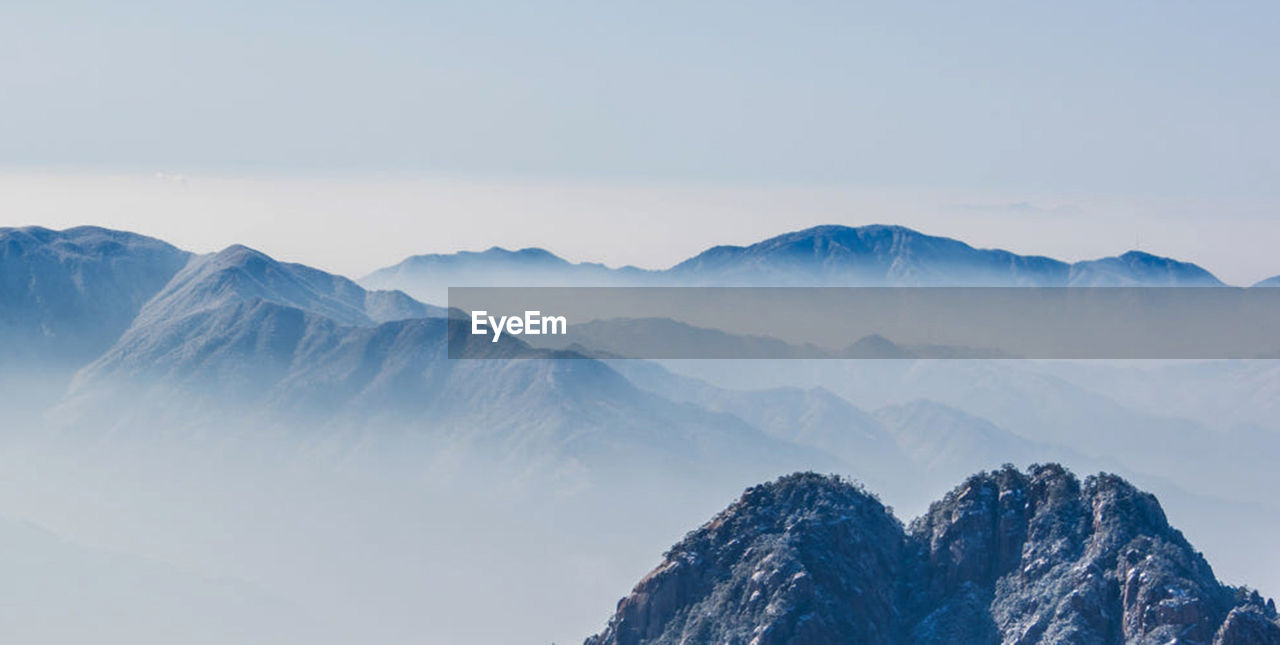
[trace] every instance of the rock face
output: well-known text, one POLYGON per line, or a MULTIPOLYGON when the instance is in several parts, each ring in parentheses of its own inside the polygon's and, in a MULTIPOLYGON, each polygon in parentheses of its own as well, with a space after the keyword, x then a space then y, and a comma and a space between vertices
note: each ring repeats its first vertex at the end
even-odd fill
POLYGON ((663 562, 624 598, 603 633, 587 639, 587 645, 612 645, 720 643, 741 645, 854 643, 915 644, 1184 644, 1229 645, 1280 643, 1275 604, 1246 589, 1221 585, 1202 556, 1167 521, 1156 499, 1114 476, 1102 474, 1081 481, 1058 465, 1044 465, 1022 472, 1011 467, 971 477, 905 529, 875 497, 841 479, 808 473, 791 475, 747 490, 741 499, 671 549, 663 562))

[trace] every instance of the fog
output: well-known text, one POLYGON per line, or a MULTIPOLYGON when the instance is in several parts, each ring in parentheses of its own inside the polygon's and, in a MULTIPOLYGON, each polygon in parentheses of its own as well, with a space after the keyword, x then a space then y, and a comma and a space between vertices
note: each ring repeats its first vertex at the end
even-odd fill
MULTIPOLYGON (((704 473, 624 455, 584 457, 527 445, 510 452, 460 439, 464 428, 425 424, 366 426, 335 441, 335 427, 267 421, 228 407, 220 417, 233 423, 173 425, 137 423, 136 402, 121 399, 73 425, 57 414, 7 415, 0 461, 0 575, 7 582, 0 626, 25 642, 310 642, 574 643, 601 628, 617 600, 656 563, 665 549, 734 499, 743 488, 806 465, 803 456, 776 466, 729 462, 704 473)), ((983 436, 989 445, 952 443, 931 455, 907 451, 918 462, 908 470, 869 473, 848 465, 835 469, 855 478, 871 474, 872 488, 907 521, 967 473, 1006 462, 1062 460, 1079 472, 1116 471, 1158 495, 1175 526, 1203 551, 1225 582, 1280 589, 1280 573, 1269 538, 1277 533, 1272 442, 1251 445, 1256 461, 1226 461, 1207 454, 1181 454, 1178 442, 1146 444, 1146 452, 1100 452, 1098 436, 1126 431, 1112 426, 1073 434, 1060 428, 1069 416, 1039 428, 1010 425, 1010 435, 983 436)), ((1048 400, 1088 391, 1071 382, 1072 375, 1110 373, 1109 396, 1138 420, 1154 413, 1138 388, 1115 389, 1132 368, 1121 365, 960 361, 790 361, 786 365, 732 361, 685 361, 667 367, 739 388, 821 385, 868 409, 952 392, 968 410, 985 412, 1004 422, 1059 413, 1048 400), (976 374, 990 381, 993 392, 1036 375, 1050 380, 1028 387, 1006 387, 1014 403, 999 407, 960 385, 976 374)), ((1237 408, 1240 401, 1220 397, 1231 390, 1248 400, 1248 374, 1268 374, 1274 363, 1146 367, 1153 377, 1192 388, 1207 375, 1217 379, 1217 405, 1237 408), (1222 370, 1237 375, 1227 385, 1222 370)), ((4 410, 19 410, 25 402, 58 400, 59 379, 4 390, 4 410)), ((1087 413, 1097 423, 1116 423, 1115 406, 1097 401, 1087 413)), ((1214 400, 1183 401, 1190 416, 1212 417, 1214 400)), ((637 372, 652 364, 617 365, 637 383, 650 383, 637 372)), ((831 461, 814 458, 809 466, 830 468, 831 461)), ((1227 428, 1208 428, 1225 441, 1227 428)))

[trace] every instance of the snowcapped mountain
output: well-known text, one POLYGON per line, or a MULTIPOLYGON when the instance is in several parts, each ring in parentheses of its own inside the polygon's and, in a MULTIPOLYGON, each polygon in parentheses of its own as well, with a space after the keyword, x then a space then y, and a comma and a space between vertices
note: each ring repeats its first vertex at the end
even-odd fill
POLYGON ((540 248, 511 251, 495 248, 482 252, 416 256, 367 276, 361 283, 375 288, 398 288, 427 301, 443 302, 447 286, 606 286, 639 285, 808 286, 1214 286, 1222 284, 1212 274, 1195 265, 1134 251, 1115 257, 1071 263, 1040 256, 1021 255, 999 249, 978 249, 955 239, 927 235, 902 226, 874 225, 857 227, 825 225, 781 235, 747 246, 715 246, 666 270, 648 271, 627 267, 614 270, 597 263, 570 263, 540 248))
POLYGON ((1113 475, 1101 474, 1081 480, 1052 463, 1023 471, 1007 468, 970 477, 905 528, 874 495, 838 479, 804 472, 748 489, 739 500, 670 549, 662 562, 623 599, 603 632, 586 640, 587 645, 654 645, 670 643, 910 643, 1079 643, 1257 645, 1280 643, 1280 628, 1274 603, 1249 590, 1221 584, 1203 556, 1168 521, 1157 499, 1113 475))
POLYGON ((1280 287, 1280 275, 1279 275, 1258 282, 1252 286, 1259 287, 1280 287))

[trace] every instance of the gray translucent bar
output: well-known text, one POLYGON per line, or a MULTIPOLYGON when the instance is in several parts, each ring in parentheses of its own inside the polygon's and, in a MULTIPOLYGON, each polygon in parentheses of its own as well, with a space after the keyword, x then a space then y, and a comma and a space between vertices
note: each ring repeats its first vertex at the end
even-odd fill
POLYGON ((511 288, 449 288, 449 304, 454 321, 448 340, 451 358, 610 357, 664 359, 897 358, 1184 359, 1280 358, 1280 289, 1213 287, 1182 288, 870 287, 567 287, 511 288), (494 343, 494 327, 503 328, 494 343))

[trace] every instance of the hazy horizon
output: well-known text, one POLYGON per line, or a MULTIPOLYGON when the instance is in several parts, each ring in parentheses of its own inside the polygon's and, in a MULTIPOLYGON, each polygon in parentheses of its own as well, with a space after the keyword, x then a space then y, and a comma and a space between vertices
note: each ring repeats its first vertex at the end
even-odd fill
POLYGON ((1275 34, 1280 13, 1267 2, 1224 6, 1183 3, 1024 5, 989 2, 919 8, 818 2, 804 7, 730 3, 618 5, 479 3, 245 3, 205 0, 135 5, 59 1, 6 4, 0 16, 0 167, 0 225, 90 223, 138 230, 202 252, 239 241, 280 257, 356 277, 414 254, 537 245, 572 260, 663 268, 715 244, 744 244, 816 224, 900 224, 973 244, 1074 261, 1118 254, 1134 248, 1199 264, 1234 285, 1280 275, 1273 246, 1280 239, 1276 62, 1275 34))
POLYGON ((281 259, 306 264, 356 278, 416 254, 483 250, 493 246, 509 248, 541 247, 572 260, 663 269, 715 245, 753 243, 779 234, 823 224, 850 225, 895 224, 989 248, 1076 261, 1116 255, 1135 249, 1200 265, 1230 284, 1247 285, 1280 273, 1280 264, 1272 260, 1274 240, 1280 238, 1280 223, 1264 205, 1244 200, 1183 201, 1138 196, 1057 194, 1049 192, 994 193, 976 190, 801 184, 711 184, 696 182, 583 182, 429 175, 283 172, 235 174, 161 172, 0 171, 0 225, 62 228, 87 224, 122 229, 157 237, 194 252, 211 252, 239 242, 281 259))

